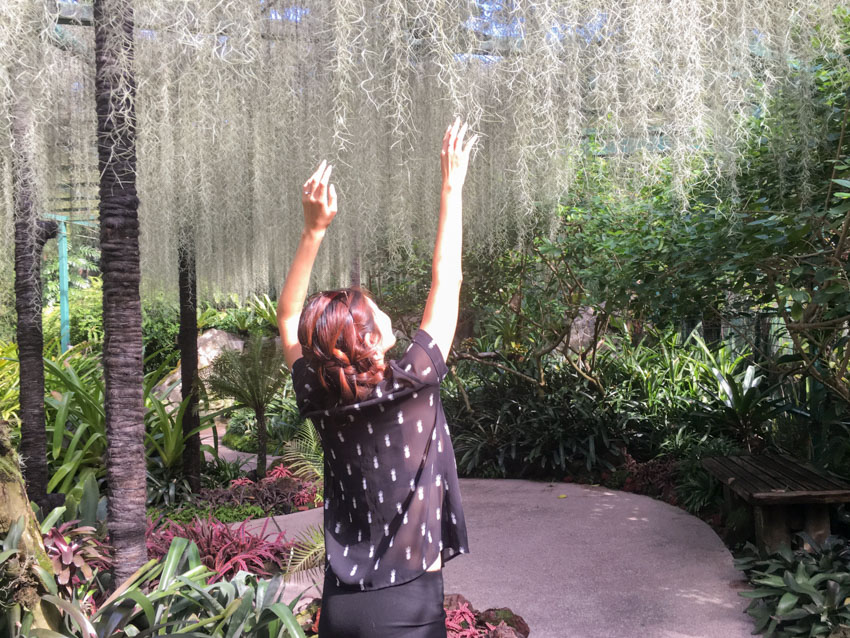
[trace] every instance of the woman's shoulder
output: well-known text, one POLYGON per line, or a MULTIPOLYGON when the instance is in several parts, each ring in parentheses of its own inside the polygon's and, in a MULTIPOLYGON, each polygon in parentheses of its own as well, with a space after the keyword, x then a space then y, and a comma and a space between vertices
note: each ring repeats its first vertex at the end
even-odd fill
POLYGON ((389 362, 393 369, 393 376, 416 383, 433 384, 439 384, 445 377, 448 371, 445 361, 439 348, 432 337, 423 329, 419 328, 405 351, 399 359, 389 362))

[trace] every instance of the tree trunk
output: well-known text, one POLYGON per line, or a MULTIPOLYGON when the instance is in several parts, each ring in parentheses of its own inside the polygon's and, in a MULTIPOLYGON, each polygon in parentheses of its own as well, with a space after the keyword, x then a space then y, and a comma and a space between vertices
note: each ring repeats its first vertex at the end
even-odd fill
MULTIPOLYGON (((182 397, 190 397, 182 422, 184 436, 200 425, 199 408, 197 325, 197 301, 194 232, 193 228, 188 225, 180 234, 178 246, 180 325, 178 337, 181 356, 180 364, 182 397)), ((188 481, 193 492, 200 492, 200 433, 197 432, 187 439, 183 451, 183 475, 188 481)))
POLYGON ((141 309, 139 290, 140 277, 138 199, 136 192, 135 119, 135 81, 132 70, 133 48, 133 12, 130 0, 94 0, 97 139, 100 176, 100 238, 103 285, 103 363, 106 395, 108 511, 107 520, 111 543, 115 548, 114 586, 123 582, 145 562, 146 470, 144 452, 144 423, 141 309))
POLYGON ((19 467, 19 461, 10 443, 8 422, 0 420, 0 538, 6 538, 10 527, 23 515, 27 522, 21 537, 18 555, 3 563, 4 580, 8 587, 4 589, 4 604, 19 603, 31 611, 34 617, 32 629, 40 628, 58 631, 61 626, 61 618, 53 605, 43 605, 40 596, 46 592, 31 566, 37 564, 53 575, 52 563, 46 552, 38 523, 30 504, 19 467))
POLYGON ((43 246, 48 239, 56 236, 58 229, 57 222, 37 219, 33 178, 33 164, 27 143, 30 132, 29 105, 22 96, 16 100, 11 126, 13 145, 13 184, 15 259, 15 303, 17 319, 16 332, 20 372, 20 409, 21 431, 20 455, 25 461, 24 474, 29 499, 46 508, 48 475, 46 429, 45 424, 41 260, 43 246))
POLYGON ((267 450, 267 435, 265 415, 265 406, 255 410, 257 422, 257 438, 258 444, 257 467, 257 476, 258 480, 264 478, 266 474, 267 450))

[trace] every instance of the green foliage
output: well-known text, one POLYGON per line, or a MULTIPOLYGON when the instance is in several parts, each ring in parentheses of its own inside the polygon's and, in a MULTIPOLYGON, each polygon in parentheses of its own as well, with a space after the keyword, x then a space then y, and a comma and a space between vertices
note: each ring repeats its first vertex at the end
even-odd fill
MULTIPOLYGON (((78 229, 72 224, 66 224, 66 232, 70 231, 71 236, 68 242, 68 281, 69 291, 76 289, 85 289, 91 287, 94 279, 100 279, 89 274, 99 272, 100 249, 96 242, 74 241, 73 232, 78 229)), ((49 306, 58 306, 60 297, 59 276, 59 262, 57 246, 57 242, 48 242, 44 248, 44 255, 41 266, 42 276, 42 291, 44 303, 49 306)))
POLYGON ((779 638, 789 638, 793 636, 825 636, 840 625, 847 625, 850 619, 850 551, 844 538, 829 536, 821 547, 804 531, 794 535, 811 546, 812 552, 802 549, 792 550, 786 546, 771 555, 748 542, 744 550, 735 560, 735 567, 745 572, 756 589, 739 593, 752 600, 746 611, 755 621, 754 633, 779 638))
POLYGON ((250 518, 259 519, 269 515, 261 506, 253 504, 226 504, 212 507, 201 502, 197 504, 182 505, 172 509, 162 509, 154 507, 148 507, 147 512, 148 517, 155 520, 160 516, 166 517, 170 520, 185 523, 191 523, 196 517, 205 520, 211 516, 223 523, 231 523, 240 522, 250 518))
POLYGON ((312 423, 307 420, 303 420, 299 424, 293 439, 286 444, 282 456, 282 461, 292 471, 293 475, 304 481, 323 481, 324 475, 324 463, 323 450, 320 437, 312 423))
POLYGON ((10 341, 4 342, 0 340, 0 419, 17 423, 17 413, 19 409, 19 391, 20 379, 17 346, 16 342, 10 341))
MULTIPOLYGON (((84 344, 95 351, 99 351, 103 337, 102 310, 102 278, 91 275, 86 281, 86 286, 69 287, 69 317, 70 345, 84 344)), ((55 303, 44 307, 42 318, 45 344, 59 343, 60 333, 60 307, 57 299, 55 303)))
POLYGON ((266 435, 265 412, 289 376, 289 371, 282 351, 272 340, 266 341, 258 333, 249 337, 241 351, 226 349, 215 360, 211 365, 207 383, 212 390, 220 396, 233 399, 237 406, 252 408, 257 416, 258 428, 259 455, 257 471, 260 477, 265 475, 266 435))
POLYGON ((179 309, 177 305, 162 298, 157 298, 144 301, 142 305, 142 323, 143 347, 145 359, 144 368, 145 373, 152 372, 162 367, 173 369, 179 361, 180 355, 178 346, 179 322, 179 309))
MULTIPOLYGON (((163 560, 150 560, 123 584, 93 613, 84 610, 78 602, 60 597, 55 579, 43 571, 38 573, 49 593, 42 598, 63 613, 62 638, 106 638, 117 635, 158 635, 165 631, 169 634, 216 638, 240 638, 244 636, 259 638, 290 638, 305 637, 294 616, 293 610, 300 596, 287 605, 280 601, 284 583, 282 574, 268 580, 240 570, 232 580, 208 584, 212 571, 202 563, 197 545, 176 536, 163 560)), ((16 606, 0 618, 0 633, 15 636, 11 621, 19 618, 26 628, 32 626, 32 614, 16 606)), ((56 633, 45 630, 31 630, 32 638, 55 637, 56 633)), ((0 566, 8 559, 0 555, 0 566)))
POLYGON ((471 475, 529 477, 536 476, 561 477, 571 465, 580 464, 589 470, 599 466, 614 469, 610 459, 618 454, 618 447, 611 433, 611 416, 588 390, 586 381, 567 366, 548 361, 545 373, 548 383, 546 389, 508 372, 483 370, 470 367, 467 371, 459 368, 457 383, 446 388, 445 403, 448 418, 454 429, 453 436, 459 471, 471 475))

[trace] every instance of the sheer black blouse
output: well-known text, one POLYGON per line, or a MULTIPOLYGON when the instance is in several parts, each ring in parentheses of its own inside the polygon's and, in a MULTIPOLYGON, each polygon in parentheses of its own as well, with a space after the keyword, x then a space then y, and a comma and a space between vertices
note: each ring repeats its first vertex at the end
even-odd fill
POLYGON ((392 379, 382 381, 365 401, 328 410, 321 409, 323 391, 315 372, 302 357, 293 364, 292 379, 301 416, 311 419, 321 437, 325 462, 324 510, 325 565, 341 583, 366 591, 405 583, 422 574, 441 554, 443 563, 469 550, 452 442, 440 398, 440 384, 448 371, 439 348, 428 334, 420 328, 402 358, 388 363, 392 368, 392 379))

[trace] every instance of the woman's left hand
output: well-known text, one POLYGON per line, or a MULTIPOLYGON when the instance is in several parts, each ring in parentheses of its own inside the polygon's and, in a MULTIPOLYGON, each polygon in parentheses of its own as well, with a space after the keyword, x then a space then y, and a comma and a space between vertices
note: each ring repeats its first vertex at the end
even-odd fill
POLYGON ((335 188, 333 184, 328 185, 331 172, 333 168, 323 159, 321 164, 310 178, 304 184, 302 190, 302 203, 304 211, 305 229, 312 231, 324 231, 330 224, 337 212, 337 198, 335 188))

